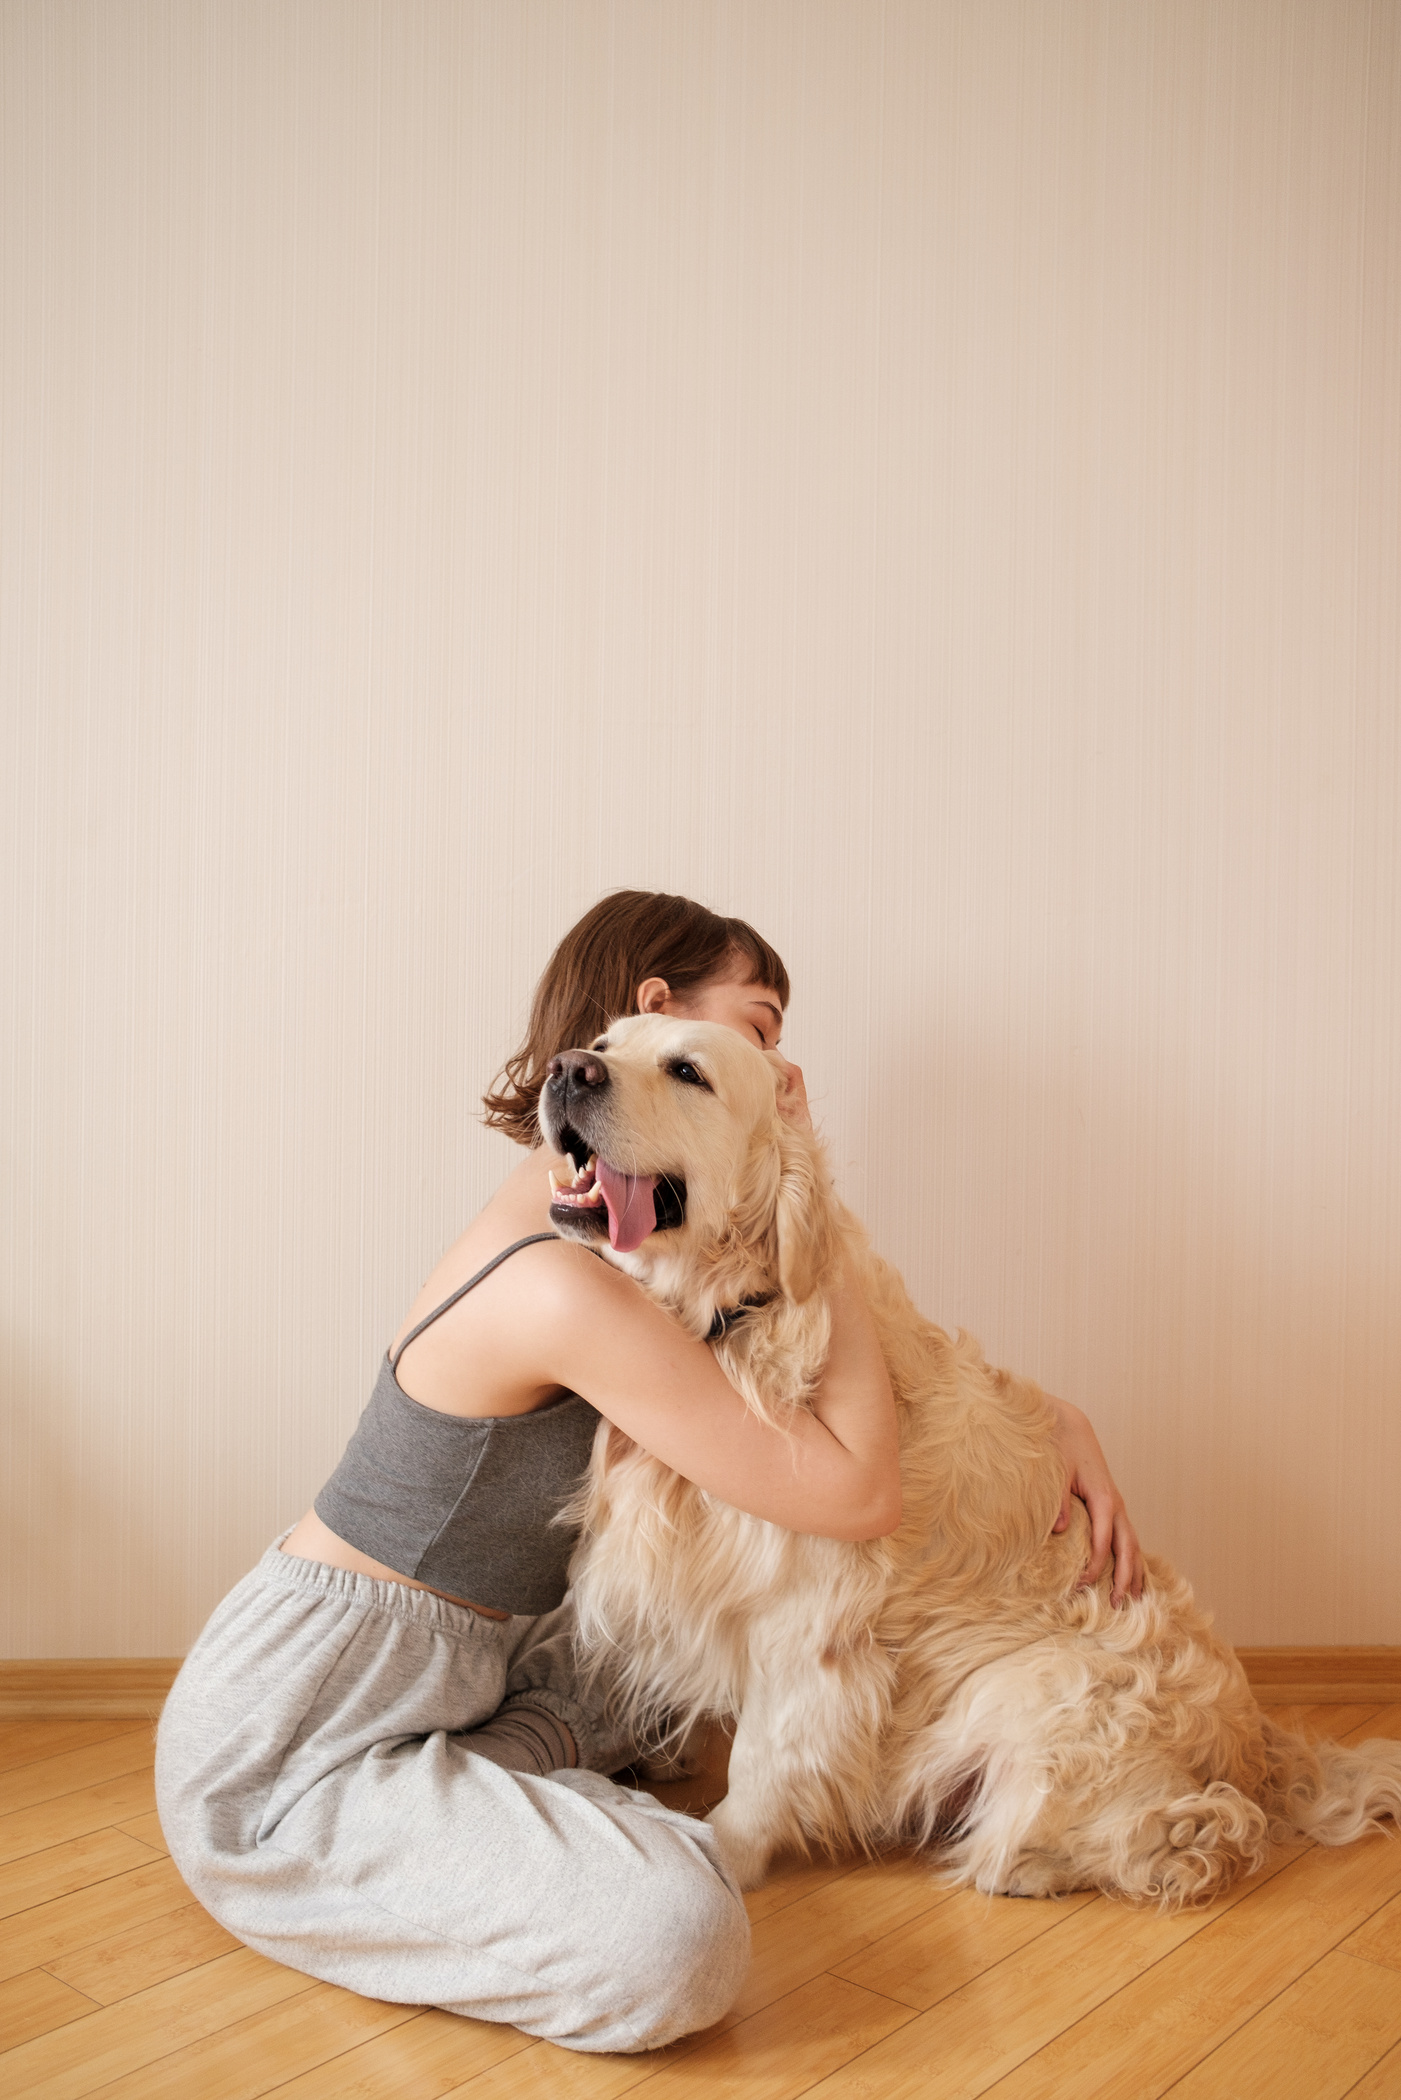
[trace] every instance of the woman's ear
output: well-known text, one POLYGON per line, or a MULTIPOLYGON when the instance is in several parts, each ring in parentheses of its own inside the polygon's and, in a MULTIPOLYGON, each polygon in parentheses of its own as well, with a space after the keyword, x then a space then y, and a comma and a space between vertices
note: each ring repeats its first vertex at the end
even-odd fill
POLYGON ((779 1279, 782 1295, 800 1304, 810 1298, 838 1249, 827 1172, 814 1137, 780 1122, 777 1133, 780 1157, 780 1176, 775 1217, 779 1279))
POLYGON ((654 976, 643 981, 637 988, 635 1004, 636 1013, 642 1014, 662 1012, 670 996, 670 987, 663 978, 654 976))

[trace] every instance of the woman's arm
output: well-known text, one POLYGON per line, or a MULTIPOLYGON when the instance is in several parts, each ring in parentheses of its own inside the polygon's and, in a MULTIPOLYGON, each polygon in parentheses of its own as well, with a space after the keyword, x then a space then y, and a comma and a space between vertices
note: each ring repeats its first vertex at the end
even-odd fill
MULTIPOLYGON (((829 1356, 809 1411, 799 1409, 782 1430, 760 1421, 729 1382, 708 1348, 644 1295, 632 1280, 580 1250, 570 1259, 543 1247, 529 1286, 537 1358, 561 1384, 585 1397, 634 1442, 696 1484, 749 1513, 796 1531, 848 1540, 882 1537, 896 1528, 902 1515, 897 1430, 891 1387, 864 1298, 847 1264, 831 1300, 832 1335, 829 1356)), ((511 1265, 524 1272, 533 1248, 511 1265)))

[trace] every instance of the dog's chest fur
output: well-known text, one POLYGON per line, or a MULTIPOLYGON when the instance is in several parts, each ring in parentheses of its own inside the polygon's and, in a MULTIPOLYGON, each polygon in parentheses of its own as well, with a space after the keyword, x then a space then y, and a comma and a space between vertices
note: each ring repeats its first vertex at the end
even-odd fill
MULTIPOLYGON (((901 1418, 904 1520, 893 1537, 858 1544, 794 1533, 720 1503, 603 1424, 580 1506, 584 1530, 573 1582, 584 1644, 623 1657, 624 1695, 640 1719, 737 1712, 768 1680, 814 1670, 883 1705, 897 1699, 902 1657, 912 1641, 958 1649, 957 1676, 968 1666, 957 1637, 964 1599, 985 1618, 989 1585, 1063 1594, 1074 1573, 1071 1541, 1039 1553, 1060 1493, 1048 1413, 1039 1394, 1002 1390, 973 1345, 957 1345, 924 1321, 911 1348, 913 1311, 897 1273, 861 1248, 863 1280, 886 1350, 901 1418), (989 1496, 1005 1497, 1008 1466, 1020 1474, 1029 1535, 1015 1543, 983 1514, 989 1496), (990 1475, 984 1446, 1002 1454, 990 1475)), ((819 1297, 805 1307, 777 1305, 752 1314, 715 1348, 725 1373, 761 1413, 781 1421, 784 1402, 803 1404, 821 1370, 829 1329, 819 1297)), ((933 1653, 921 1657, 921 1675, 938 1666, 933 1653)))

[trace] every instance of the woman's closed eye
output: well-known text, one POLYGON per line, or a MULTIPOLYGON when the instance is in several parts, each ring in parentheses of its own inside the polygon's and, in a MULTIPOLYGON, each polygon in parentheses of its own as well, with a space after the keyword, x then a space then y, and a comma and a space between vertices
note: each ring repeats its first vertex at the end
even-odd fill
POLYGON ((778 1050, 782 1035, 782 1012, 767 1000, 751 1002, 751 1019, 749 1025, 754 1029, 761 1048, 766 1051, 778 1050), (764 1017, 762 1021, 757 1017, 761 1012, 764 1017))

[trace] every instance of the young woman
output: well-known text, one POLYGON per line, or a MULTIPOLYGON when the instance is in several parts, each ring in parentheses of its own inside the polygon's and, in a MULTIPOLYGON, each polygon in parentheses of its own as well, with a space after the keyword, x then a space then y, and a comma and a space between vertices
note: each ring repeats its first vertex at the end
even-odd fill
MULTIPOLYGON (((708 1827, 607 1781, 633 1747, 609 1734, 602 1698, 576 1683, 565 1572, 573 1538, 550 1519, 581 1476, 600 1414, 697 1484, 751 1513, 798 1530, 851 1540, 883 1536, 900 1522, 894 1402, 868 1314, 851 1276, 834 1300, 832 1352, 812 1411, 783 1433, 754 1419, 709 1352, 618 1271, 549 1229, 550 1170, 569 1172, 542 1144, 534 1112, 553 1052, 591 1039, 617 1014, 638 1009, 708 1018, 776 1049, 789 987, 782 960, 750 927, 678 897, 622 891, 597 904, 561 942, 536 993, 526 1042, 487 1101, 488 1121, 532 1149, 434 1271, 405 1321, 346 1454, 312 1508, 220 1605, 186 1660, 161 1720, 157 1762, 159 1811, 172 1854, 195 1894, 246 1943, 305 1972, 376 1997, 504 2021, 578 2050, 657 2048, 718 2018, 735 1996, 748 1957, 748 1922, 708 1827)), ((1116 1595, 1142 1584, 1136 1539, 1085 1416, 1058 1402, 1070 1484, 1092 1513, 1095 1580, 1114 1551, 1116 1595)), ((789 1066, 783 1112, 807 1120, 801 1073, 789 1066)))

